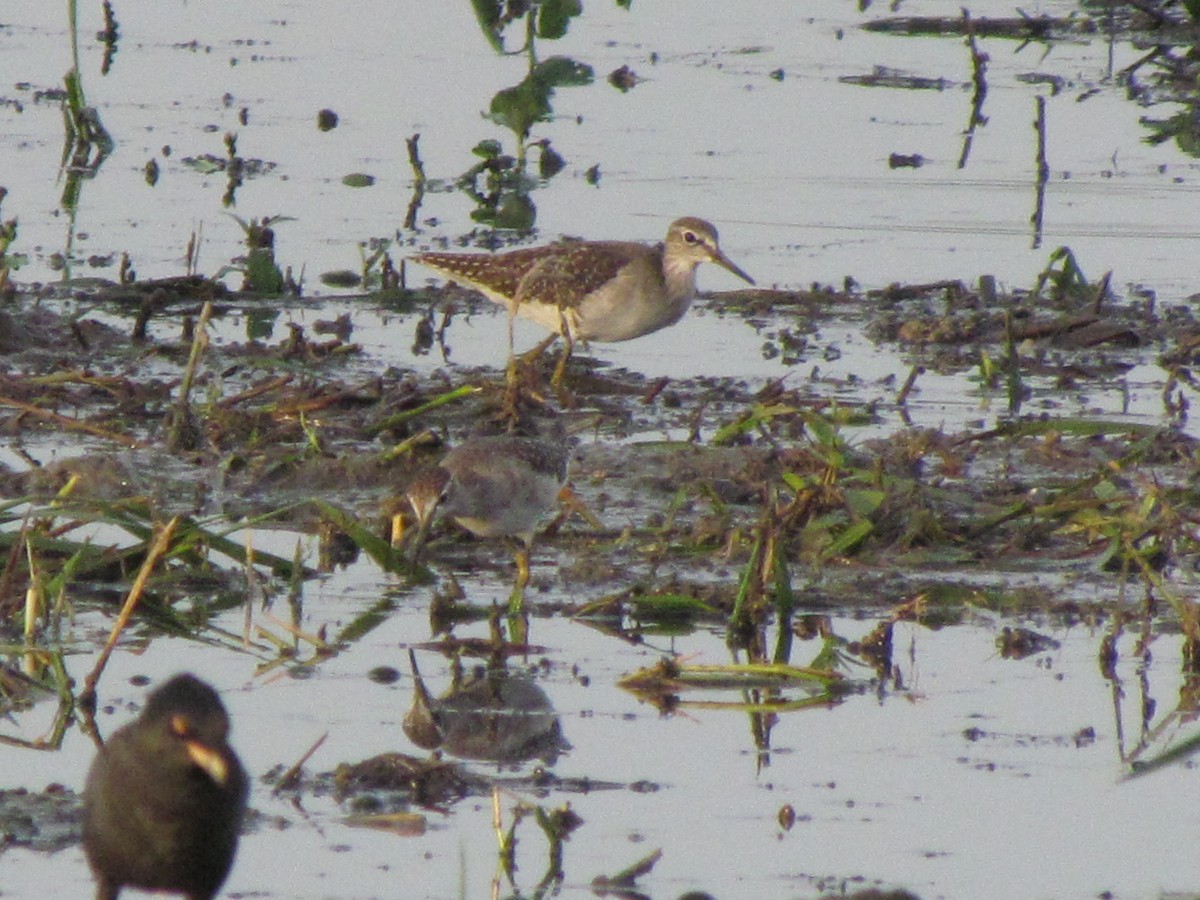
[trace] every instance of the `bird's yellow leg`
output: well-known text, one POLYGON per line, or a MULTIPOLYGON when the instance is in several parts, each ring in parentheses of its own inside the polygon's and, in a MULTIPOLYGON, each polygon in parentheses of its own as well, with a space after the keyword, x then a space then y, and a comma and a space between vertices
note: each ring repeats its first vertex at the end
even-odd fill
POLYGON ((589 526, 596 531, 604 531, 604 525, 588 507, 570 485, 564 485, 560 490, 557 497, 559 512, 551 522, 541 532, 546 535, 557 535, 565 523, 573 516, 578 516, 589 526))
POLYGON ((564 342, 564 348, 556 367, 551 380, 551 385, 556 388, 560 386, 565 375, 567 365, 570 359, 573 349, 573 341, 568 330, 564 330, 563 336, 564 342))
POLYGON ((524 591, 529 581, 530 576, 529 569, 529 549, 524 546, 518 546, 514 552, 517 574, 513 592, 510 598, 508 610, 510 614, 520 613, 523 606, 524 591))
POLYGON ((515 354, 515 342, 514 327, 516 315, 516 304, 511 302, 508 306, 507 326, 508 348, 506 371, 506 384, 510 391, 515 389, 518 382, 517 358, 515 354))
POLYGON ((509 631, 509 639, 511 644, 526 646, 529 642, 529 616, 525 611, 514 613, 510 611, 507 615, 507 620, 509 631))
POLYGON ((521 363, 529 363, 538 359, 558 338, 559 334, 551 334, 533 348, 520 355, 519 359, 521 363))

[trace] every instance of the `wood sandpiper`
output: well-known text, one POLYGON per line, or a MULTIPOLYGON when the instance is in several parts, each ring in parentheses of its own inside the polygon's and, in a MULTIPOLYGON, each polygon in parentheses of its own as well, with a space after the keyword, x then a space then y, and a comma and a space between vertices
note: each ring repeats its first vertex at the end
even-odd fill
POLYGON ((562 240, 556 243, 497 254, 427 252, 414 256, 414 261, 473 288, 515 314, 529 319, 565 339, 566 350, 554 374, 554 383, 560 381, 574 342, 619 342, 639 337, 677 323, 689 308, 696 294, 696 268, 703 262, 716 263, 753 286, 754 280, 721 252, 716 228, 705 220, 686 216, 671 223, 664 243, 649 245, 635 242, 562 240))
POLYGON ((418 523, 413 549, 419 553, 437 511, 480 538, 502 537, 512 542, 517 570, 516 583, 508 605, 511 613, 521 612, 524 589, 529 579, 529 554, 538 522, 554 508, 566 484, 569 455, 567 441, 507 435, 472 438, 447 453, 437 465, 419 475, 408 487, 406 495, 418 523))

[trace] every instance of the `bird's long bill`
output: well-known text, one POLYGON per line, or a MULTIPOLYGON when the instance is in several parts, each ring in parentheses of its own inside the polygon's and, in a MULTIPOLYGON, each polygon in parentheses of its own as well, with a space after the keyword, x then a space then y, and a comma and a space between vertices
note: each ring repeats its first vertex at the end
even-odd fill
POLYGON ((711 261, 721 266, 748 283, 752 285, 756 285, 755 280, 734 263, 721 251, 718 249, 714 251, 711 261))
POLYGON ((207 775, 213 783, 220 787, 224 787, 229 777, 229 765, 225 756, 220 749, 215 748, 195 736, 192 723, 187 715, 177 714, 170 718, 170 729, 182 742, 186 754, 193 764, 207 775))
POLYGON ((604 524, 595 516, 569 484, 560 489, 558 496, 558 502, 565 507, 569 514, 577 515, 586 522, 589 526, 598 531, 604 531, 604 524))
POLYGON ((406 554, 411 564, 420 565, 425 544, 432 526, 433 514, 422 517, 418 515, 416 526, 408 533, 407 540, 406 554))
POLYGON ((424 749, 434 750, 440 745, 442 737, 434 715, 434 702, 418 670, 415 655, 410 648, 409 655, 414 687, 413 702, 404 719, 404 730, 413 742, 424 749))
POLYGON ((220 787, 225 787, 229 777, 229 766, 223 754, 219 751, 197 740, 189 738, 185 740, 184 745, 188 756, 194 765, 206 774, 214 784, 220 787))

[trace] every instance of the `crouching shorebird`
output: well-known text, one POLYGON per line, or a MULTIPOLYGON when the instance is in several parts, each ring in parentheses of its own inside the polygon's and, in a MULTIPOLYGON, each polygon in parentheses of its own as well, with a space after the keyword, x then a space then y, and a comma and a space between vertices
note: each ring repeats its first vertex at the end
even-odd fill
POLYGON ((409 485, 406 494, 418 524, 412 550, 419 553, 437 511, 479 538, 501 537, 512 542, 517 571, 516 583, 509 604, 509 612, 520 613, 529 576, 529 554, 538 522, 555 507, 566 486, 569 452, 565 439, 559 440, 504 435, 472 438, 447 453, 436 466, 423 472, 409 485))
POLYGON ((230 869, 235 853, 248 793, 248 778, 227 740, 229 721, 219 697, 210 686, 191 675, 177 675, 150 694, 141 716, 115 732, 93 761, 84 790, 83 845, 97 883, 96 900, 115 900, 124 886, 181 894, 192 900, 215 898, 230 869))
POLYGON ((563 337, 567 347, 552 379, 559 383, 575 342, 620 342, 639 337, 677 323, 689 308, 696 294, 695 271, 702 262, 716 263, 753 286, 754 280, 720 251, 716 227, 704 220, 686 216, 671 223, 664 242, 653 245, 621 241, 566 241, 493 255, 429 252, 416 255, 413 260, 477 290, 487 298, 563 337))

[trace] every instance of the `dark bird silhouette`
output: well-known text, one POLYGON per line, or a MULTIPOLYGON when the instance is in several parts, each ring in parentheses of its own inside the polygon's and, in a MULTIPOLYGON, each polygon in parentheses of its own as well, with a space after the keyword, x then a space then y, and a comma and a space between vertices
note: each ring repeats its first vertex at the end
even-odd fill
POLYGON ((182 894, 192 900, 208 900, 217 894, 232 865, 249 789, 246 773, 227 741, 229 720, 219 697, 209 685, 189 674, 177 675, 150 694, 140 717, 116 731, 92 762, 84 793, 83 845, 97 883, 96 900, 115 900, 124 886, 182 894))

